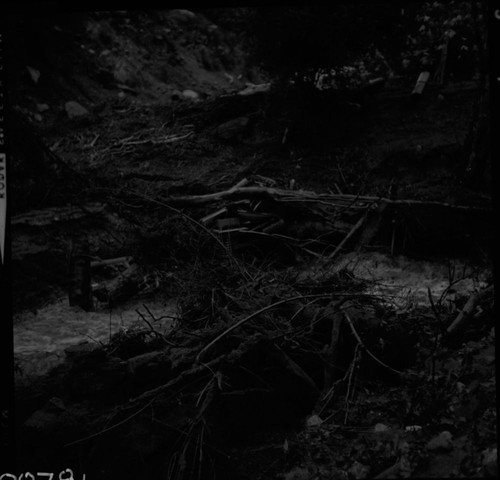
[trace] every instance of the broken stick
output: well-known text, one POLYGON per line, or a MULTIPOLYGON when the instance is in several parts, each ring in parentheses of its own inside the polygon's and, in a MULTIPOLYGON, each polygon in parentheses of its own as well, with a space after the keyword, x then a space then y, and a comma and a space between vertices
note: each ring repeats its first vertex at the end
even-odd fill
POLYGON ((447 327, 446 334, 449 335, 455 333, 472 317, 476 307, 479 303, 491 296, 494 292, 494 288, 492 284, 490 286, 470 296, 467 302, 456 318, 448 328, 447 327))

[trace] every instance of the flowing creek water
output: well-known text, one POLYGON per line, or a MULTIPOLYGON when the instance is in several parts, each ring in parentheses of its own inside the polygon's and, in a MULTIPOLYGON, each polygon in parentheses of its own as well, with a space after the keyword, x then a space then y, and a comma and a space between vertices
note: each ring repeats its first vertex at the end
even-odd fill
POLYGON ((345 268, 358 278, 369 282, 367 292, 389 298, 397 308, 407 308, 413 306, 430 306, 429 295, 429 289, 435 303, 442 295, 446 291, 444 300, 448 303, 454 303, 458 296, 467 296, 477 289, 485 287, 491 274, 491 269, 472 264, 462 259, 418 260, 401 255, 393 256, 388 254, 376 253, 355 253, 346 255, 342 261, 345 268))
MULTIPOLYGON (((135 327, 148 328, 136 310, 140 311, 149 321, 153 320, 143 305, 146 304, 154 318, 162 319, 153 323, 157 331, 164 332, 171 328, 173 319, 177 314, 175 299, 166 303, 132 300, 110 311, 102 308, 94 312, 86 312, 77 307, 70 307, 67 298, 60 299, 37 310, 37 312, 27 311, 14 315, 14 353, 24 375, 41 375, 65 360, 64 350, 70 346, 86 341, 107 343, 113 334, 121 330, 135 327)), ((342 258, 342 265, 356 277, 367 281, 369 293, 382 296, 391 300, 396 307, 402 309, 418 305, 429 305, 428 288, 436 303, 447 288, 453 283, 445 298, 452 304, 457 296, 464 295, 468 296, 475 290, 485 286, 491 271, 484 267, 478 267, 459 259, 441 260, 417 260, 402 256, 393 256, 381 253, 351 253, 342 258)))
POLYGON ((85 312, 81 308, 69 306, 68 298, 64 297, 39 309, 35 313, 31 311, 25 311, 14 316, 14 352, 16 360, 24 376, 41 375, 64 361, 65 357, 64 350, 70 346, 85 342, 93 342, 108 343, 112 335, 122 330, 134 328, 149 328, 139 314, 137 310, 151 323, 156 331, 163 333, 170 329, 177 311, 175 300, 166 303, 133 300, 111 310, 98 307, 95 312, 85 312), (147 310, 152 314, 157 321, 153 321, 147 310))

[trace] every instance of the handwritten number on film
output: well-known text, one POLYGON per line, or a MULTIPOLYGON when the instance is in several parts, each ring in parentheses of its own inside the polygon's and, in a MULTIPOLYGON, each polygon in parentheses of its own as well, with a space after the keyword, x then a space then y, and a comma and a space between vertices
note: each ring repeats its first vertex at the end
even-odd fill
MULTIPOLYGON (((73 471, 68 468, 59 473, 57 478, 54 473, 42 472, 37 472, 36 475, 29 472, 23 473, 17 478, 16 475, 9 473, 5 473, 0 476, 0 480, 64 480, 76 480, 73 475, 73 471)), ((84 473, 81 480, 87 480, 84 473)))

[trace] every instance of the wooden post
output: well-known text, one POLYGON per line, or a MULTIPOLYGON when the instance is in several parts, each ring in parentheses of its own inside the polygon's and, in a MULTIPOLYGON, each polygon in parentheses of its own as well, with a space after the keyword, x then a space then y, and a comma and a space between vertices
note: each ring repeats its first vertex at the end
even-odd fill
POLYGON ((430 71, 424 71, 422 72, 421 72, 418 78, 414 88, 412 92, 412 96, 423 94, 422 93, 426 84, 429 79, 430 75, 430 71))
POLYGON ((79 243, 72 251, 70 255, 69 270, 69 289, 68 293, 70 306, 79 306, 86 311, 94 311, 91 283, 91 264, 88 245, 84 243, 79 243))

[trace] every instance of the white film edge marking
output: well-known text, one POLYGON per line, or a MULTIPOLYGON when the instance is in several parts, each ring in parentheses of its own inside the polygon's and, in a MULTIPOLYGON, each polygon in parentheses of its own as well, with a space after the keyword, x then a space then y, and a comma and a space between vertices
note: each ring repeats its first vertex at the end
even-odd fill
POLYGON ((4 260, 5 244, 6 216, 7 198, 7 189, 6 166, 6 153, 0 153, 0 251, 1 261, 3 265, 4 260))

